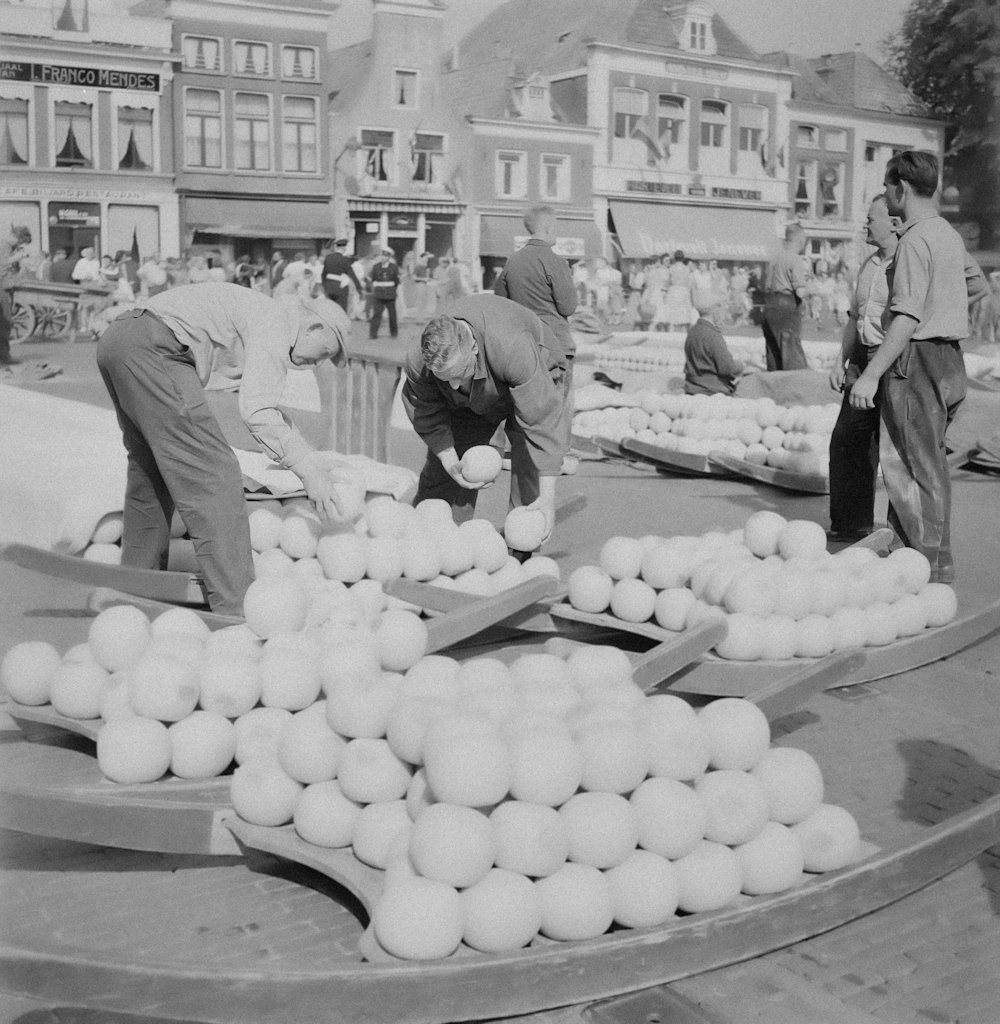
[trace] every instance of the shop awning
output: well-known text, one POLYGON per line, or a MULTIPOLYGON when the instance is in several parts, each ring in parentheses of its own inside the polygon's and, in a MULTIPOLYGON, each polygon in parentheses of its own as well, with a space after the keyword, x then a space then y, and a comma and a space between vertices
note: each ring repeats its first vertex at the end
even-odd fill
MULTIPOLYGON (((520 216, 489 215, 482 215, 480 222, 480 256, 506 257, 522 246, 529 236, 520 216)), ((596 225, 591 221, 557 218, 555 252, 567 258, 575 259, 603 255, 603 243, 596 225)))
POLYGON ((323 238, 332 236, 335 231, 331 204, 325 201, 311 202, 299 200, 252 199, 232 199, 197 197, 187 197, 184 202, 184 216, 186 229, 232 236, 280 239, 285 238, 323 238))
POLYGON ((610 206, 623 256, 630 258, 658 257, 681 249, 687 257, 697 260, 739 260, 757 262, 771 259, 779 247, 773 211, 755 210, 661 203, 611 201, 610 206))

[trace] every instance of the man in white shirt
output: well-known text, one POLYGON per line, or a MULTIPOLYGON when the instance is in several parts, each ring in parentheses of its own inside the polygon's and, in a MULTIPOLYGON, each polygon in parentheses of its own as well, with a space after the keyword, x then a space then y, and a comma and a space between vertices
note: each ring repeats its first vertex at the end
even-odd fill
POLYGON ((86 247, 80 251, 82 256, 77 260, 71 275, 74 282, 78 284, 96 283, 101 281, 101 262, 95 257, 95 251, 93 247, 86 247))
POLYGON ((879 462, 879 411, 877 403, 871 408, 855 409, 850 402, 851 388, 868 364, 871 355, 884 338, 882 318, 889 294, 886 271, 896 250, 898 240, 894 230, 900 221, 889 214, 885 193, 875 197, 870 205, 865 225, 867 243, 876 247, 859 271, 852 304, 842 333, 840 357, 830 376, 831 387, 844 393, 841 409, 830 439, 830 499, 831 539, 855 541, 871 532, 874 527, 875 488, 879 462))
POLYGON ((175 508, 192 538, 211 609, 228 614, 241 615, 243 598, 254 574, 241 467, 206 401, 203 391, 214 371, 239 381, 239 410, 248 429, 271 459, 297 474, 322 519, 338 512, 335 490, 321 453, 315 452, 278 407, 289 368, 330 360, 345 365, 352 324, 338 305, 324 298, 293 304, 229 283, 204 282, 172 288, 149 300, 145 308, 128 309, 106 328, 97 345, 97 363, 116 410, 128 457, 121 564, 148 569, 166 569, 171 519, 175 508))

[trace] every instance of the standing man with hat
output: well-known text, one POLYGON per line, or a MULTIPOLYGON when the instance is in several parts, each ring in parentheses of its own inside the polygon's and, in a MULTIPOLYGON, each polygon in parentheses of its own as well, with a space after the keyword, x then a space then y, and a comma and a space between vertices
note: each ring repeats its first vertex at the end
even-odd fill
POLYGON ((806 243, 805 231, 798 223, 786 227, 784 246, 767 268, 764 280, 763 330, 766 350, 766 367, 768 371, 804 369, 807 365, 801 339, 802 327, 801 305, 806 292, 806 267, 803 255, 806 243))
POLYGON ((334 301, 347 313, 350 294, 349 287, 352 283, 360 296, 364 290, 353 269, 353 262, 347 255, 348 239, 340 238, 335 241, 333 251, 326 255, 323 266, 323 286, 326 296, 334 301))
POLYGON ((323 297, 293 304, 229 283, 204 282, 169 289, 149 300, 145 308, 128 309, 105 329, 97 345, 97 364, 115 407, 128 456, 121 564, 148 569, 166 569, 172 515, 176 508, 192 539, 212 611, 241 615, 243 597, 254 576, 247 511, 240 465, 205 400, 204 389, 215 369, 239 380, 239 410, 247 427, 269 457, 298 476, 322 519, 338 512, 333 484, 322 455, 313 450, 279 408, 288 369, 330 359, 340 366, 346 361, 351 324, 341 308, 323 297))
POLYGON ((378 259, 371 269, 368 279, 371 286, 373 298, 373 308, 370 323, 370 338, 375 339, 378 335, 384 309, 388 312, 390 336, 395 339, 398 335, 398 327, 396 305, 397 290, 400 282, 399 269, 393 258, 394 254, 391 249, 383 248, 378 259))

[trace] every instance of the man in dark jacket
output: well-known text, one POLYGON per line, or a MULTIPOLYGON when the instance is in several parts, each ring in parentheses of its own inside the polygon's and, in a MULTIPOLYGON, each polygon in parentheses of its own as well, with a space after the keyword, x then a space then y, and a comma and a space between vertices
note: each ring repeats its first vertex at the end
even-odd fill
POLYGON ((384 248, 369 274, 368 281, 372 289, 373 308, 370 324, 370 338, 374 339, 378 336, 383 310, 387 310, 391 337, 395 339, 398 335, 396 303, 397 291, 400 280, 399 269, 393 258, 393 250, 384 248))
POLYGON ((569 265, 564 258, 554 253, 553 246, 556 240, 556 216, 551 206, 534 206, 525 211, 523 222, 530 235, 526 243, 509 257, 494 286, 495 294, 512 300, 535 313, 551 333, 554 350, 559 352, 566 369, 563 379, 563 414, 560 426, 564 443, 568 449, 572 420, 572 362, 576 348, 568 320, 577 307, 577 294, 569 265))
POLYGON ((402 393, 403 405, 417 434, 428 447, 414 503, 436 497, 450 502, 456 522, 473 518, 479 484, 466 482, 461 471, 461 457, 471 446, 488 444, 502 426, 511 444, 511 508, 523 505, 540 510, 545 516, 547 538, 554 523, 554 490, 565 448, 559 433, 562 367, 558 356, 546 347, 551 335, 535 315, 511 301, 487 293, 467 296, 453 303, 429 323, 408 354, 402 393))
POLYGON ((360 296, 364 292, 353 268, 353 262, 347 255, 348 239, 340 238, 334 244, 334 250, 325 256, 323 270, 323 285, 326 296, 339 304, 346 312, 348 308, 349 294, 349 287, 352 283, 360 296))

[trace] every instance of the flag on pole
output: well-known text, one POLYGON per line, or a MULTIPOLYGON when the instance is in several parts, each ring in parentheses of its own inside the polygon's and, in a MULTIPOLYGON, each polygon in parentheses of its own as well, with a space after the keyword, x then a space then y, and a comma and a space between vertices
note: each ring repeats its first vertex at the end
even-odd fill
POLYGON ((137 229, 136 225, 133 225, 133 234, 130 255, 131 259, 137 263, 140 263, 140 254, 137 236, 137 229))

